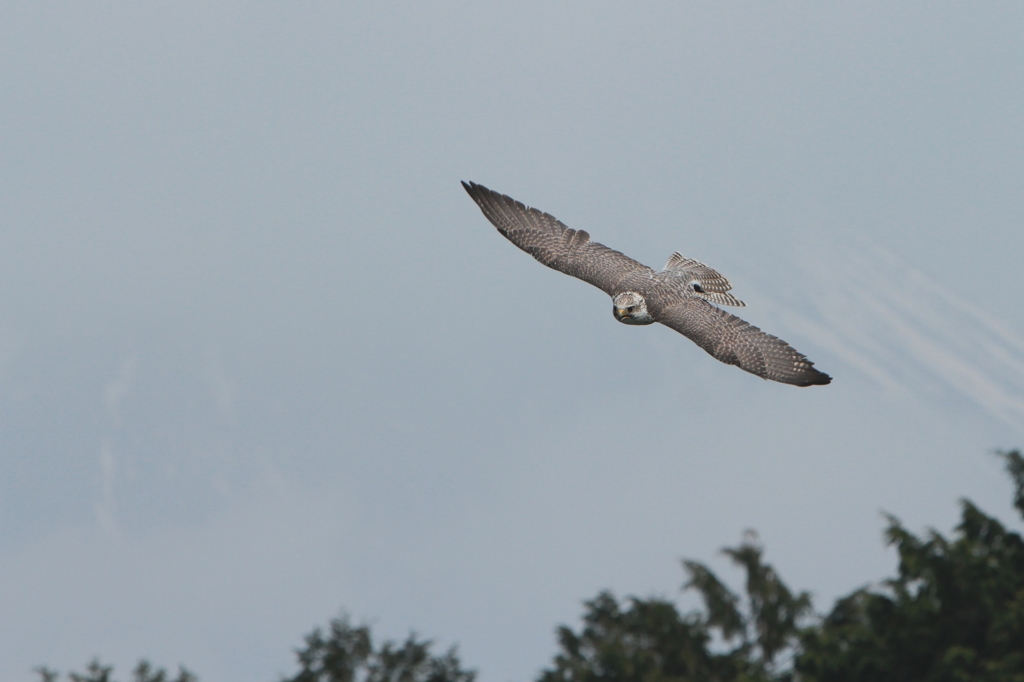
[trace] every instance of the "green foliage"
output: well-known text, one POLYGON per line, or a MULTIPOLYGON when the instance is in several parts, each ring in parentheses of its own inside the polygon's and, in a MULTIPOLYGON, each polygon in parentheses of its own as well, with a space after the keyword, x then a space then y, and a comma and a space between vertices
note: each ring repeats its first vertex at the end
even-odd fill
MULTIPOLYGON (((907 531, 896 518, 890 516, 886 539, 899 553, 898 576, 883 583, 881 589, 862 588, 839 601, 819 626, 808 629, 802 636, 802 651, 794 665, 802 680, 809 682, 902 681, 959 681, 1024 682, 1024 540, 966 500, 962 500, 962 518, 950 540, 932 530, 922 539, 907 531)), ((1024 518, 1024 461, 1019 452, 1001 453, 1016 487, 1015 503, 1024 518)))
POLYGON ((1019 451, 1010 451, 1012 452, 998 453, 1004 458, 1007 471, 1013 480, 1015 485, 1014 503, 1022 518, 1024 518, 1024 460, 1019 451))
POLYGON ((691 680, 750 682, 779 679, 771 670, 775 656, 794 641, 798 633, 797 621, 810 611, 810 598, 804 593, 794 597, 769 564, 762 562, 762 549, 751 534, 740 546, 722 551, 747 572, 745 602, 726 587, 708 567, 696 562, 683 562, 690 577, 684 588, 700 591, 707 611, 681 615, 673 603, 665 600, 629 598, 621 605, 609 591, 585 603, 584 626, 579 634, 564 626, 557 631, 561 652, 555 657, 554 668, 543 673, 540 682, 681 682, 691 680), (714 652, 710 644, 716 636, 727 643, 739 641, 733 648, 714 652))
POLYGON ((684 560, 682 564, 690 576, 683 589, 695 589, 702 595, 707 612, 705 619, 708 626, 719 629, 723 638, 728 642, 742 636, 745 642, 749 639, 744 615, 740 611, 740 599, 726 587, 711 570, 699 562, 684 560))
MULTIPOLYGON (((763 551, 754 534, 722 552, 746 573, 743 596, 733 593, 705 564, 683 561, 688 578, 683 587, 700 593, 705 609, 682 614, 670 600, 629 597, 621 601, 607 591, 586 603, 580 632, 564 626, 557 629, 560 651, 538 682, 1024 682, 1024 539, 964 498, 961 519, 950 539, 933 530, 920 537, 905 529, 897 518, 889 516, 885 540, 899 552, 898 575, 875 586, 864 587, 838 600, 830 612, 810 623, 811 601, 807 592, 793 593, 763 558, 763 551)), ((462 669, 454 647, 440 656, 430 654, 431 641, 418 641, 413 633, 402 643, 388 641, 376 649, 368 626, 353 626, 345 615, 331 621, 327 633, 318 628, 305 637, 305 648, 296 651, 301 671, 281 682, 473 682, 476 673, 462 669)), ((1014 504, 1024 519, 1024 457, 1015 451, 1000 454, 1015 487, 1014 504)), ((134 670, 132 682, 197 682, 197 678, 182 667, 175 678, 141 660, 134 670)), ((113 668, 93 660, 83 673, 68 673, 69 682, 112 682, 113 668)), ((38 667, 41 682, 59 682, 58 672, 38 667)))
POLYGON ((387 640, 378 650, 374 649, 370 629, 366 626, 353 627, 346 615, 331 621, 327 636, 319 627, 305 637, 306 647, 296 652, 301 669, 294 677, 282 679, 282 682, 474 682, 475 672, 463 670, 454 646, 441 656, 431 656, 430 651, 431 641, 417 641, 413 633, 401 645, 387 640))
POLYGON ((632 598, 624 609, 610 592, 604 592, 585 604, 584 628, 578 635, 565 626, 558 629, 558 636, 562 650, 555 660, 555 669, 542 673, 541 682, 588 682, 602 680, 660 682, 674 680, 717 679, 716 668, 719 663, 707 651, 708 635, 702 623, 691 617, 682 618, 671 602, 656 599, 644 600, 632 598))
POLYGON ((762 561, 763 550, 754 534, 750 531, 744 542, 735 548, 726 548, 721 551, 746 571, 747 610, 742 613, 738 607, 740 600, 734 595, 704 566, 696 562, 685 561, 684 565, 691 577, 683 587, 697 589, 702 595, 708 615, 708 625, 720 627, 723 638, 730 640, 739 635, 743 641, 742 651, 768 667, 772 665, 778 655, 792 643, 798 632, 799 621, 811 614, 811 598, 805 591, 795 596, 778 576, 773 567, 762 561))
MULTIPOLYGON (((132 682, 198 682, 198 678, 193 674, 183 667, 179 666, 178 674, 175 678, 168 677, 168 673, 162 668, 153 668, 147 660, 140 660, 133 671, 132 682)), ((87 665, 84 673, 69 672, 67 677, 70 682, 114 682, 112 675, 114 668, 110 666, 102 665, 97 658, 87 665)), ((43 667, 34 670, 40 677, 40 682, 59 682, 59 672, 43 667)))
MULTIPOLYGON (((723 553, 746 572, 745 597, 736 596, 704 563, 683 561, 689 578, 683 588, 696 590, 703 597, 704 611, 681 615, 671 601, 630 598, 621 604, 607 591, 585 604, 584 625, 578 634, 563 626, 558 632, 560 650, 551 669, 543 673, 539 682, 660 682, 694 680, 729 682, 761 680, 815 682, 1024 682, 1024 540, 967 500, 962 500, 962 517, 950 540, 933 530, 921 538, 906 530, 895 517, 889 517, 885 538, 899 554, 898 575, 875 588, 862 588, 838 600, 830 613, 807 625, 812 605, 808 593, 793 594, 763 558, 763 551, 753 535, 723 553)), ((1015 487, 1014 504, 1024 518, 1024 460, 1019 452, 1000 453, 1015 487)))

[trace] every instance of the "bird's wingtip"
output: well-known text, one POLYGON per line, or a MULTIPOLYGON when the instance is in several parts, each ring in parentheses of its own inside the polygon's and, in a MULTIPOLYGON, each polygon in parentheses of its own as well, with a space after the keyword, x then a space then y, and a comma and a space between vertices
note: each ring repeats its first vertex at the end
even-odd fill
POLYGON ((820 371, 814 370, 815 374, 808 378, 805 383, 799 384, 803 387, 806 387, 818 385, 829 385, 832 381, 832 377, 820 371))
POLYGON ((486 188, 472 181, 466 181, 460 181, 464 189, 471 198, 478 203, 482 200, 483 197, 487 196, 487 192, 486 188))

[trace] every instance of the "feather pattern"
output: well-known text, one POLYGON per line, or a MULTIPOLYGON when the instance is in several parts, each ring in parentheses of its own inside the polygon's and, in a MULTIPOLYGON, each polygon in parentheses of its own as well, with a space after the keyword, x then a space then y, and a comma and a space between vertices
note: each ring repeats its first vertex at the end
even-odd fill
POLYGON ((590 283, 612 296, 617 289, 617 284, 628 274, 636 272, 655 273, 652 269, 643 265, 619 252, 591 240, 587 231, 570 229, 555 217, 474 183, 462 182, 463 186, 489 220, 507 239, 545 265, 590 283))
POLYGON ((676 303, 658 311, 655 315, 657 321, 681 333, 717 359, 769 380, 800 386, 823 385, 831 382, 831 378, 813 367, 813 362, 783 340, 765 332, 736 316, 701 300, 690 299, 676 303))
POLYGON ((699 281, 704 290, 710 292, 724 293, 732 289, 729 280, 712 268, 698 261, 684 257, 675 251, 667 262, 664 272, 678 271, 682 275, 689 276, 699 281))
POLYGON ((705 292, 695 291, 694 293, 697 297, 717 305, 725 305, 737 307, 745 307, 746 304, 742 301, 727 293, 715 292, 705 292))

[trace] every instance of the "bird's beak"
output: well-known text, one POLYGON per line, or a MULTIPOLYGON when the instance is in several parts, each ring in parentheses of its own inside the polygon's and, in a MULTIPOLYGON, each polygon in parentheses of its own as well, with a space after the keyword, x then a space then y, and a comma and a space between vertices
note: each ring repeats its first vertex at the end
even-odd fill
POLYGON ((614 313, 615 317, 620 320, 624 317, 626 317, 626 310, 622 308, 615 308, 614 313))

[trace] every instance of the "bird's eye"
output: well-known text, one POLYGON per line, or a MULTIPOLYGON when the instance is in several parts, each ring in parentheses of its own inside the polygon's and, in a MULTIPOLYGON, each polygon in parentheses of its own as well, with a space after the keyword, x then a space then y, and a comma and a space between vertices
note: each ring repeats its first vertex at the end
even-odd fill
POLYGON ((636 306, 628 306, 627 308, 627 312, 631 313, 634 311, 635 307, 636 306))
POLYGON ((694 281, 691 285, 693 290, 696 292, 701 292, 702 294, 704 290, 703 288, 699 283, 695 282, 694 281))

